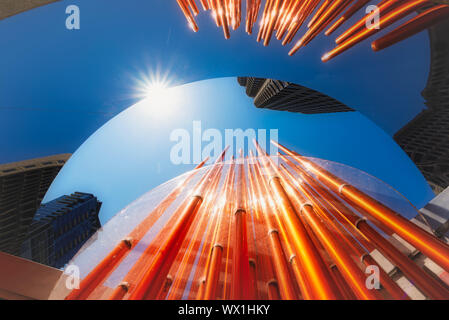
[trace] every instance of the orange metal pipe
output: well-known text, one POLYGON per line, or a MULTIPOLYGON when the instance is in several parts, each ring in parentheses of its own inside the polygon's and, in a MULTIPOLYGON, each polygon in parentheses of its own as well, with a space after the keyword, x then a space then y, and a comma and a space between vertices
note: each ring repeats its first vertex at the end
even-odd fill
MULTIPOLYGON (((361 231, 363 235, 375 243, 380 252, 382 253, 394 262, 416 285, 420 289, 431 297, 438 299, 445 296, 445 290, 437 281, 430 277, 414 264, 414 262, 400 252, 366 223, 366 221, 353 215, 348 214, 348 209, 343 212, 338 210, 338 214, 343 215, 349 220, 353 227, 361 231), (372 237, 376 234, 375 238, 372 237)), ((385 283, 390 286, 391 294, 402 297, 400 292, 396 286, 390 283, 385 283)))
POLYGON ((358 11, 363 7, 369 2, 372 0, 359 0, 356 2, 350 7, 346 11, 333 25, 326 30, 325 35, 328 36, 338 29, 342 24, 348 20, 358 11))
POLYGON ((367 236, 379 249, 379 251, 396 264, 399 269, 408 277, 412 280, 415 285, 425 294, 432 299, 445 300, 449 299, 449 291, 433 278, 427 274, 421 269, 410 259, 395 248, 392 244, 379 234, 364 221, 362 221, 356 227, 367 236))
POLYGON ((448 245, 395 212, 364 193, 311 162, 304 159, 276 142, 272 141, 275 145, 301 163, 307 163, 309 168, 322 179, 325 184, 332 190, 350 202, 354 203, 364 209, 377 220, 381 222, 394 231, 403 238, 418 249, 424 254, 434 261, 447 271, 449 271, 449 245, 448 245))
MULTIPOLYGON (((260 199, 259 189, 260 187, 258 177, 256 177, 256 168, 254 163, 250 166, 248 166, 248 173, 250 184, 250 190, 252 201, 252 206, 254 210, 254 220, 258 251, 257 259, 260 267, 260 277, 262 282, 266 284, 267 291, 266 295, 262 290, 261 295, 261 299, 268 299, 269 283, 275 276, 272 266, 272 262, 269 255, 270 249, 268 230, 264 215, 265 215, 261 208, 261 202, 267 199, 260 199)), ((255 161, 251 151, 251 161, 255 161)))
MULTIPOLYGON (((307 276, 308 287, 312 292, 313 299, 328 300, 337 298, 331 284, 332 280, 326 266, 317 252, 302 222, 299 218, 299 215, 296 211, 281 183, 279 176, 273 176, 270 180, 270 184, 275 194, 282 218, 289 233, 292 238, 293 245, 299 258, 300 267, 307 276)), ((260 154, 264 154, 255 140, 254 143, 260 154)), ((266 165, 264 171, 271 176, 266 165)))
POLYGON ((269 43, 272 36, 273 31, 279 15, 279 11, 281 3, 281 1, 279 0, 274 0, 273 3, 273 7, 269 24, 267 28, 266 35, 264 38, 264 46, 268 46, 269 43))
POLYGON ((315 14, 311 19, 307 25, 308 28, 312 27, 312 26, 318 18, 322 15, 324 11, 328 8, 332 1, 330 0, 325 0, 320 7, 316 12, 315 14))
MULTIPOLYGON (((332 216, 323 210, 320 210, 321 216, 327 219, 334 229, 339 231, 339 236, 348 246, 355 255, 355 257, 368 266, 371 265, 377 265, 377 263, 369 256, 367 252, 363 249, 354 241, 351 242, 344 233, 346 233, 337 222, 334 222, 336 216, 340 215, 339 212, 334 210, 328 203, 330 197, 324 197, 322 203, 327 211, 332 213, 332 216)), ((379 267, 380 272, 381 284, 384 286, 394 299, 399 299, 403 300, 408 298, 401 288, 379 267)), ((320 194, 312 189, 319 190, 318 185, 311 184, 306 172, 302 171, 300 177, 312 187, 304 186, 307 197, 312 201, 315 199, 321 199, 320 194)), ((280 157, 288 163, 296 171, 297 168, 288 159, 283 156, 280 157)), ((335 204, 340 201, 334 198, 330 200, 331 203, 335 204)), ((352 235, 360 241, 361 239, 354 235, 352 235)), ((295 179, 292 175, 290 179, 294 180, 295 179)), ((358 224, 358 220, 356 220, 354 224, 358 224)), ((354 227, 354 231, 358 231, 358 229, 354 227)), ((284 170, 287 174, 288 170, 284 170)), ((345 207, 348 212, 350 210, 345 207)), ((345 206, 342 203, 341 206, 345 206)))
POLYGON ((147 260, 147 255, 152 248, 149 246, 142 255, 139 260, 128 274, 130 274, 132 270, 137 268, 145 270, 139 283, 133 289, 128 299, 135 300, 139 300, 145 298, 150 299, 154 299, 166 276, 169 270, 171 263, 175 257, 190 226, 196 213, 203 202, 203 198, 206 189, 210 183, 209 179, 218 173, 220 169, 219 163, 223 160, 228 147, 227 146, 220 156, 216 160, 214 165, 205 176, 204 175, 195 190, 194 194, 187 202, 181 206, 181 211, 179 217, 176 221, 171 233, 164 241, 153 259, 148 269, 144 267, 147 260))
POLYGON ((97 288, 112 271, 111 269, 117 265, 116 261, 121 261, 124 256, 129 252, 132 247, 132 239, 124 239, 89 273, 85 278, 81 281, 79 289, 73 289, 67 296, 64 300, 83 300, 87 299, 90 294, 97 288))
MULTIPOLYGON (((366 20, 369 15, 365 15, 365 16, 338 37, 337 37, 335 41, 337 45, 338 44, 342 43, 362 29, 366 27, 366 20)), ((377 5, 379 12, 380 15, 382 16, 398 6, 403 0, 383 0, 377 5)))
POLYGON ((199 11, 197 6, 194 0, 188 0, 188 3, 192 11, 195 16, 199 14, 199 11))
POLYGON ((239 170, 238 172, 236 194, 237 192, 237 201, 234 216, 235 224, 234 222, 235 232, 233 254, 233 273, 231 291, 231 299, 254 299, 250 295, 250 279, 249 260, 248 245, 247 241, 248 237, 247 232, 247 213, 246 209, 247 205, 244 163, 243 155, 240 149, 240 155, 241 159, 237 160, 241 162, 238 166, 239 170))
POLYGON ((260 207, 265 220, 265 224, 267 227, 267 234, 269 241, 273 266, 275 271, 278 282, 278 288, 283 299, 289 300, 297 298, 291 285, 292 282, 289 273, 288 266, 282 246, 280 241, 279 232, 276 227, 275 222, 271 220, 268 213, 269 207, 268 203, 270 197, 262 176, 260 170, 259 164, 256 161, 255 172, 255 183, 259 199, 264 202, 260 207))
POLYGON ((198 299, 204 299, 208 300, 216 298, 216 291, 218 284, 220 268, 221 268, 223 252, 225 240, 225 221, 228 216, 230 196, 233 188, 234 180, 234 164, 232 162, 225 178, 224 187, 224 197, 225 201, 221 209, 219 220, 213 241, 215 242, 212 248, 210 260, 205 270, 205 283, 204 292, 199 292, 197 296, 198 299))
MULTIPOLYGON (((311 227, 323 246, 337 265, 343 276, 359 299, 368 300, 377 300, 381 297, 376 293, 368 289, 365 285, 365 275, 354 262, 348 253, 348 250, 344 244, 337 241, 332 233, 326 228, 321 219, 318 218, 318 214, 315 210, 315 205, 307 201, 297 191, 295 195, 295 200, 300 206, 299 212, 301 213, 311 227)), ((284 181, 294 190, 296 190, 292 184, 291 180, 286 176, 284 172, 278 171, 284 181)), ((305 189, 299 184, 296 185, 302 193, 305 189)))
MULTIPOLYGON (((287 234, 287 231, 284 227, 280 217, 279 211, 275 203, 274 197, 269 187, 269 181, 263 178, 262 171, 259 162, 255 162, 255 171, 256 179, 260 186, 261 192, 260 197, 263 201, 262 205, 265 212, 272 212, 271 216, 266 216, 267 220, 266 224, 268 227, 268 231, 272 230, 276 230, 285 246, 284 261, 287 257, 298 286, 299 293, 303 298, 309 300, 313 299, 313 293, 308 284, 306 274, 300 269, 300 265, 296 254, 291 243, 290 238, 287 234), (271 217, 276 221, 271 221, 271 217)), ((287 283, 279 281, 281 288, 285 287, 287 283)), ((273 237, 276 236, 269 232, 269 236, 273 237)), ((291 283, 290 280, 287 284, 291 283)))
POLYGON ((174 227, 172 232, 157 253, 153 261, 132 293, 129 298, 131 300, 154 299, 157 292, 161 286, 166 276, 163 271, 167 269, 167 265, 170 265, 177 252, 181 239, 183 239, 196 213, 201 205, 203 200, 200 195, 194 195, 190 200, 182 212, 180 218, 174 227))
POLYGON ((449 17, 449 5, 438 5, 427 10, 421 13, 412 19, 380 38, 376 40, 372 43, 372 49, 375 51, 379 51, 399 42, 408 38, 446 19, 449 17))
POLYGON ((374 28, 370 29, 364 29, 355 35, 349 38, 345 41, 332 50, 323 55, 322 60, 324 62, 328 61, 336 56, 349 49, 360 42, 384 28, 388 26, 410 14, 414 12, 421 7, 429 3, 429 0, 414 0, 416 1, 411 1, 395 9, 383 17, 380 21, 379 25, 379 29, 374 28))
POLYGON ((183 254, 182 260, 179 265, 179 269, 170 270, 175 276, 175 280, 173 283, 171 292, 168 299, 179 299, 183 296, 181 294, 187 284, 187 278, 193 264, 202 239, 204 230, 207 229, 208 219, 212 219, 210 213, 217 197, 217 191, 220 180, 222 168, 221 167, 219 172, 213 179, 212 186, 205 198, 206 204, 200 209, 199 216, 199 221, 195 223, 196 227, 189 243, 184 242, 183 246, 181 249, 181 254, 183 254))
POLYGON ((226 11, 226 7, 224 3, 225 0, 216 0, 217 2, 217 14, 221 23, 221 25, 223 29, 225 39, 229 39, 230 37, 230 32, 227 19, 226 11))
POLYGON ((350 2, 347 0, 336 0, 332 2, 326 10, 320 17, 316 22, 306 33, 294 46, 289 53, 290 56, 294 54, 313 37, 317 35, 325 26, 322 24, 326 21, 330 21, 333 15, 338 9, 338 8, 348 4, 350 2))
POLYGON ((194 18, 190 12, 184 0, 176 0, 181 9, 190 25, 195 32, 196 32, 199 30, 194 18))
POLYGON ((201 168, 209 160, 209 156, 194 168, 194 172, 187 177, 180 186, 176 188, 165 198, 157 206, 128 236, 126 239, 121 241, 81 282, 79 289, 74 289, 66 298, 67 300, 86 299, 90 293, 92 293, 95 288, 104 281, 107 277, 127 255, 132 247, 139 243, 141 239, 168 207, 178 196, 182 190, 197 173, 197 169, 201 168))

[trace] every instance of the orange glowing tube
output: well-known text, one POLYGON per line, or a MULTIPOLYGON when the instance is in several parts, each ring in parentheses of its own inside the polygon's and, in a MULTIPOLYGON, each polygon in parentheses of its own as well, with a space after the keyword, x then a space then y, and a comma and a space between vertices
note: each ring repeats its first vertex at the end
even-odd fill
POLYGON ((273 0, 273 6, 272 10, 269 24, 267 28, 266 34, 264 38, 264 46, 268 46, 269 43, 276 23, 277 22, 277 18, 279 14, 280 4, 281 6, 281 0, 273 0))
MULTIPOLYGON (((326 210, 320 210, 320 214, 329 222, 333 229, 339 231, 338 237, 344 241, 354 255, 356 259, 360 259, 366 266, 377 265, 377 264, 359 244, 355 241, 350 241, 341 226, 333 220, 339 220, 335 218, 341 214, 332 208, 327 199, 322 199, 325 200, 321 202, 326 210), (332 215, 328 214, 329 211, 332 215)), ((394 299, 408 299, 407 295, 403 291, 383 270, 383 269, 379 267, 381 283, 384 286, 394 299)), ((308 186, 304 186, 306 190, 308 199, 316 203, 315 200, 320 198, 319 194, 308 186)), ((359 222, 355 220, 353 227, 355 232, 359 230, 355 227, 359 222)), ((355 235, 351 234, 360 241, 365 242, 355 235)), ((331 202, 334 203, 339 202, 336 198, 331 202)), ((305 175, 300 175, 306 181, 307 181, 305 175)), ((312 185, 313 189, 318 189, 317 186, 312 185)), ((350 210, 345 207, 347 213, 350 210)), ((350 231, 347 228, 346 231, 350 231)), ((344 206, 342 203, 341 206, 344 206)))
POLYGON ((325 0, 320 7, 316 12, 315 14, 311 19, 307 25, 308 28, 312 27, 316 20, 322 15, 324 11, 328 8, 332 1, 330 0, 325 0))
POLYGON ((280 25, 288 12, 288 9, 293 3, 294 2, 287 0, 284 1, 283 0, 279 9, 278 17, 275 24, 274 29, 277 30, 279 29, 280 25))
POLYGON ((199 30, 194 18, 188 8, 184 0, 176 0, 181 9, 190 25, 195 32, 196 32, 199 30))
POLYGON ((395 232, 400 236, 418 249, 424 254, 441 266, 445 270, 449 271, 449 245, 448 245, 384 205, 352 186, 311 162, 304 159, 276 142, 271 141, 276 145, 301 163, 306 163, 309 169, 319 176, 328 187, 348 201, 357 205, 362 208, 369 214, 395 232))
MULTIPOLYGON (((299 258, 300 269, 302 269, 307 276, 308 287, 313 291, 312 295, 313 299, 327 300, 332 299, 336 299, 335 293, 332 289, 332 279, 329 274, 327 268, 319 255, 302 222, 299 215, 296 211, 281 183, 279 176, 272 176, 270 179, 270 183, 275 195, 285 227, 292 239, 292 243, 299 258)), ((254 143, 260 154, 264 154, 255 140, 254 143)), ((264 168, 265 174, 271 175, 265 164, 264 168)), ((274 168, 270 162, 268 165, 274 168)))
MULTIPOLYGON (((233 253, 233 274, 231 292, 231 299, 254 299, 249 295, 250 289, 250 285, 249 281, 250 277, 248 248, 247 239, 247 226, 246 195, 246 190, 245 175, 243 159, 242 158, 237 160, 241 162, 238 166, 239 168, 237 180, 237 186, 236 190, 237 196, 237 206, 234 213, 234 225, 235 231, 233 253)), ((241 149, 240 151, 240 156, 242 157, 241 149)))
MULTIPOLYGON (((268 202, 270 201, 269 193, 260 171, 260 167, 257 161, 254 168, 255 183, 259 199, 260 199, 259 207, 265 220, 266 229, 265 231, 268 237, 269 245, 270 245, 273 267, 275 271, 278 285, 277 287, 283 299, 288 300, 295 299, 296 297, 294 290, 291 285, 292 283, 288 269, 288 265, 280 241, 279 233, 275 223, 267 211, 270 210, 268 202)), ((304 283, 303 279, 301 283, 304 283)))
POLYGON ((425 29, 430 27, 448 18, 449 16, 449 5, 438 5, 427 10, 421 13, 412 19, 380 38, 376 40, 372 43, 372 48, 375 52, 386 48, 418 33, 425 29))
MULTIPOLYGON (((356 216, 335 198, 331 198, 329 204, 336 205, 339 209, 335 210, 329 209, 333 212, 333 216, 338 219, 339 216, 343 216, 350 224, 354 230, 360 231, 365 238, 366 239, 374 239, 370 236, 375 233, 378 240, 373 242, 377 244, 377 248, 399 266, 401 265, 400 269, 416 283, 420 287, 422 283, 428 282, 434 286, 439 287, 436 281, 423 274, 421 270, 415 266, 413 261, 404 256, 401 252, 396 249, 390 244, 380 235, 366 223, 366 221, 356 216), (422 278, 423 275, 425 280, 415 280, 417 276, 422 278), (370 233, 364 232, 370 229, 370 233)), ((395 283, 391 283, 388 276, 382 274, 381 272, 382 281, 381 283, 386 286, 391 295, 397 299, 405 299, 406 297, 401 289, 395 283)), ((356 244, 354 243, 350 246, 357 251, 360 256, 364 253, 360 251, 362 249, 356 249, 356 244)), ((365 240, 358 238, 364 245, 370 247, 365 240)), ((309 189, 313 196, 317 197, 313 190, 309 189)), ((364 260, 364 263, 368 261, 372 264, 372 259, 364 260)), ((307 181, 306 174, 301 177, 307 181)), ((432 290, 432 294, 436 293, 432 290)), ((332 195, 328 194, 329 198, 332 195)))
POLYGON ((290 9, 284 20, 279 27, 277 38, 278 39, 280 40, 283 36, 289 27, 290 26, 295 23, 295 19, 298 19, 298 17, 303 10, 307 3, 311 1, 312 0, 302 0, 298 1, 293 1, 295 2, 290 9))
POLYGON ((345 51, 372 35, 376 33, 380 30, 386 27, 403 18, 418 9, 424 5, 430 2, 427 0, 414 0, 416 1, 411 1, 395 9, 388 14, 381 18, 379 25, 379 29, 374 28, 370 29, 364 29, 355 35, 349 38, 345 41, 329 52, 322 56, 322 61, 324 62, 328 61, 338 55, 345 51))
POLYGON ((132 247, 136 245, 160 217, 170 205, 179 195, 188 183, 197 173, 197 169, 201 168, 209 160, 209 156, 199 164, 195 168, 192 174, 191 174, 160 203, 156 207, 128 236, 126 239, 121 241, 80 283, 80 288, 72 290, 70 294, 65 298, 69 300, 84 299, 100 284, 104 281, 107 277, 127 255, 132 247))
POLYGON ((307 42, 315 35, 319 32, 318 29, 323 28, 323 24, 326 20, 330 19, 337 9, 342 6, 346 3, 348 3, 348 0, 336 0, 330 4, 316 22, 306 33, 300 40, 298 40, 294 47, 290 50, 289 54, 290 56, 294 54, 307 42))
POLYGON ((129 298, 131 300, 154 299, 157 292, 161 286, 166 276, 164 273, 173 260, 177 252, 178 244, 184 237, 191 223, 203 200, 200 195, 196 195, 191 198, 181 214, 180 218, 174 227, 172 232, 157 253, 153 261, 131 294, 129 298))
POLYGON ((132 240, 128 238, 121 241, 99 264, 82 280, 80 284, 80 288, 72 290, 69 294, 65 299, 68 300, 85 300, 104 280, 112 271, 111 269, 117 264, 117 261, 121 261, 124 256, 129 252, 132 247, 132 240))
MULTIPOLYGON (((366 21, 369 16, 370 15, 366 15, 362 18, 355 24, 350 28, 343 33, 338 37, 337 37, 335 41, 337 45, 338 44, 342 43, 350 37, 357 33, 359 31, 366 26, 366 21)), ((381 16, 389 12, 400 4, 403 0, 383 0, 377 5, 379 12, 381 16)))
POLYGON ((206 11, 210 9, 210 7, 208 1, 209 0, 200 0, 202 6, 204 11, 206 11))
POLYGON ((372 266, 376 266, 379 268, 380 278, 380 283, 386 290, 391 297, 396 300, 411 300, 407 295, 397 283, 391 279, 388 275, 377 263, 369 254, 365 254, 361 256, 361 260, 367 267, 372 266))
POLYGON ((411 260, 401 252, 395 248, 392 244, 379 234, 364 221, 358 224, 357 228, 362 232, 378 247, 380 252, 397 265, 400 270, 425 294, 432 299, 445 300, 449 298, 449 291, 433 278, 428 275, 411 260))
MULTIPOLYGON (((377 300, 381 296, 366 288, 365 283, 365 275, 354 262, 348 253, 348 249, 344 244, 339 242, 331 232, 329 231, 320 218, 315 208, 319 209, 312 197, 308 198, 313 202, 307 202, 305 198, 297 192, 296 195, 295 200, 300 207, 299 211, 303 216, 311 227, 315 234, 331 257, 352 289, 359 299, 367 300, 377 300)), ((300 184, 295 184, 292 182, 294 178, 286 169, 279 172, 284 180, 294 191, 297 186, 301 192, 306 193, 304 187, 300 184)))
POLYGON ((190 241, 184 241, 189 242, 187 248, 183 247, 180 251, 183 255, 182 260, 179 265, 179 270, 173 270, 173 274, 175 274, 175 278, 170 295, 167 299, 175 299, 177 300, 182 298, 182 294, 187 283, 187 278, 190 272, 203 237, 202 233, 207 228, 208 220, 212 218, 210 213, 217 197, 217 191, 220 180, 222 167, 219 173, 213 179, 212 186, 205 198, 205 206, 201 207, 199 214, 199 220, 190 241))
POLYGON ((216 0, 217 6, 217 10, 216 12, 220 21, 221 25, 223 29, 225 39, 229 39, 230 37, 230 32, 226 13, 227 9, 224 3, 225 0, 216 0))
POLYGON ((219 221, 215 232, 214 241, 209 262, 207 265, 204 278, 205 282, 204 292, 199 291, 197 298, 206 300, 215 299, 217 294, 216 290, 218 286, 219 274, 222 263, 223 252, 224 248, 227 228, 226 219, 228 219, 230 206, 229 207, 229 202, 234 182, 234 163, 232 163, 226 175, 224 185, 223 203, 220 209, 219 217, 219 221))
POLYGON ((123 282, 118 285, 109 298, 111 300, 122 300, 124 296, 125 296, 129 289, 129 285, 127 282, 123 282))
MULTIPOLYGON (((348 209, 343 210, 339 210, 335 216, 342 215, 349 221, 354 228, 359 230, 366 238, 375 243, 380 252, 387 256, 392 261, 412 280, 416 283, 416 286, 432 297, 441 298, 444 291, 440 284, 438 282, 431 278, 415 265, 414 262, 405 256, 372 228, 362 219, 350 214, 348 209)), ((397 289, 394 285, 390 284, 391 293, 401 296, 397 289)), ((341 203, 340 208, 345 207, 341 203)), ((335 200, 331 202, 335 204, 335 200)))
POLYGON ((248 34, 252 34, 252 13, 254 9, 254 0, 247 0, 246 3, 247 10, 246 13, 246 19, 245 30, 248 34))
POLYGON ((330 13, 329 14, 328 18, 324 19, 320 24, 315 31, 311 33, 309 37, 303 42, 302 46, 306 45, 311 41, 327 27, 331 22, 335 20, 336 17, 340 15, 340 13, 353 1, 351 0, 346 0, 342 5, 338 7, 330 13))
MULTIPOLYGON (((266 198, 261 198, 259 191, 260 187, 258 177, 256 177, 256 166, 253 164, 248 167, 248 171, 250 184, 250 191, 253 199, 252 206, 254 210, 254 220, 258 251, 257 258, 259 262, 260 276, 261 280, 266 286, 268 292, 261 291, 261 299, 270 299, 270 284, 275 277, 272 264, 270 257, 270 248, 268 230, 267 225, 265 222, 265 214, 267 213, 262 212, 262 202, 265 203, 266 198)), ((284 296, 294 295, 290 292, 286 292, 284 296)), ((254 158, 250 150, 252 162, 254 158)), ((277 285, 273 290, 279 290, 277 285)), ((277 294, 279 298, 279 291, 277 294)))
POLYGON ((305 5, 298 18, 296 22, 292 25, 282 43, 284 45, 290 43, 293 39, 297 32, 301 27, 305 21, 315 9, 318 5, 321 0, 309 0, 309 1, 305 3, 305 5))
POLYGON ((358 11, 367 4, 370 0, 359 0, 356 2, 350 7, 348 9, 333 25, 326 30, 325 35, 328 36, 338 29, 342 24, 348 20, 358 11))
MULTIPOLYGON (((171 264, 176 255, 181 244, 197 212, 203 201, 203 197, 206 189, 209 185, 209 179, 219 172, 220 166, 219 164, 223 159, 228 146, 222 153, 220 157, 216 160, 214 165, 202 178, 195 189, 195 193, 185 203, 181 205, 179 214, 169 236, 165 238, 149 267, 145 268, 149 254, 154 248, 150 245, 144 252, 141 257, 128 274, 129 275, 133 274, 134 270, 144 270, 141 281, 133 287, 129 299, 141 299, 143 298, 154 299, 165 278, 171 264)), ((126 277, 125 281, 129 282, 126 277)))
POLYGON ((280 10, 282 10, 282 14, 279 18, 277 22, 277 24, 275 28, 277 30, 276 33, 276 39, 281 40, 283 36, 284 35, 288 25, 291 23, 292 19, 292 11, 295 5, 298 4, 304 0, 301 0, 297 2, 293 0, 292 0, 284 2, 286 5, 280 10))
POLYGON ((344 300, 357 300, 357 297, 353 292, 345 280, 340 271, 334 263, 330 268, 335 281, 340 291, 343 295, 344 300))
POLYGON ((194 0, 187 0, 190 7, 192 11, 195 16, 199 14, 199 11, 197 6, 194 0))
POLYGON ((265 6, 264 14, 263 14, 261 22, 261 28, 259 29, 260 37, 261 39, 265 39, 266 33, 267 28, 270 22, 271 14, 273 5, 275 0, 267 0, 265 6))

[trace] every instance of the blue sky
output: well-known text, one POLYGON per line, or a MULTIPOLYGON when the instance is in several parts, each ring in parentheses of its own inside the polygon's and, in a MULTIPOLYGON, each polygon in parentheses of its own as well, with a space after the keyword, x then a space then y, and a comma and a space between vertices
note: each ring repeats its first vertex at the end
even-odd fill
MULTIPOLYGON (((422 207, 432 196, 432 192, 416 167, 387 134, 358 112, 316 115, 308 115, 257 109, 234 78, 223 78, 196 82, 172 89, 167 94, 168 98, 178 97, 173 103, 166 104, 161 108, 159 104, 142 102, 126 110, 103 126, 81 146, 61 171, 44 199, 46 201, 75 190, 94 193, 104 203, 101 212, 102 223, 143 194, 160 184, 193 168, 193 164, 173 164, 169 154, 177 142, 169 140, 173 130, 184 129, 190 136, 190 149, 193 154, 193 121, 201 121, 202 133, 210 128, 218 129, 223 135, 224 148, 224 129, 278 129, 278 138, 280 142, 302 154, 331 160, 358 168, 387 182, 400 191, 416 205, 422 207)), ((202 148, 206 146, 209 142, 202 142, 202 148)))
MULTIPOLYGON (((120 112, 136 102, 136 80, 158 70, 169 75, 175 85, 198 80, 228 76, 246 75, 276 78, 295 82, 323 92, 334 97, 367 116, 391 135, 425 107, 420 93, 426 84, 429 65, 428 35, 424 32, 379 53, 371 52, 369 39, 328 63, 321 63, 320 56, 333 46, 333 37, 320 36, 293 57, 287 55, 289 48, 283 47, 276 40, 267 48, 255 41, 255 36, 247 36, 241 27, 229 40, 225 40, 220 29, 216 28, 209 14, 204 12, 198 17, 199 33, 192 33, 175 1, 161 0, 64 0, 54 4, 38 8, 0 21, 0 151, 0 163, 15 161, 58 153, 73 152, 97 129, 120 112), (65 29, 66 6, 77 4, 81 11, 81 30, 69 30, 65 29)), ((310 149, 310 153, 333 159, 348 157, 362 165, 362 152, 353 147, 345 156, 334 144, 322 144, 324 134, 336 134, 322 129, 325 123, 311 116, 308 121, 322 131, 322 135, 311 136, 307 141, 310 145, 321 146, 319 150, 310 149)), ((355 126, 340 126, 341 135, 358 137, 364 129, 364 122, 357 118, 350 121, 355 126)), ((428 188, 424 192, 417 184, 416 189, 424 200, 429 198, 428 188)), ((407 185, 407 179, 404 175, 397 183, 407 185)), ((297 119, 290 113, 278 117, 297 119)), ((279 123, 267 121, 264 126, 275 126, 279 123)), ((168 177, 179 173, 175 170, 166 173, 168 177)), ((339 115, 324 116, 335 119, 339 115)), ((284 140, 292 146, 300 146, 284 140)), ((215 118, 219 109, 214 109, 215 118)))

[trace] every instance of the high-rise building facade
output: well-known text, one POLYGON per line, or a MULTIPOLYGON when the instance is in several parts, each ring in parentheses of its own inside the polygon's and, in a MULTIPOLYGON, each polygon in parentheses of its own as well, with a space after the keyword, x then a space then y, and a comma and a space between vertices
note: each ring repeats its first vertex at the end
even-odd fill
POLYGON ((245 86, 247 95, 254 98, 254 105, 258 108, 265 108, 274 110, 294 112, 308 114, 329 113, 355 111, 341 102, 333 98, 315 90, 296 84, 285 81, 270 79, 243 77, 239 77, 238 81, 241 86, 245 86))
POLYGON ((449 20, 429 29, 430 44, 431 50, 431 62, 429 76, 427 85, 422 94, 426 101, 427 109, 423 111, 394 135, 394 139, 409 156, 421 171, 435 193, 439 193, 449 186, 449 36, 449 20))
POLYGON ((21 256, 28 259, 57 268, 63 267, 77 252, 86 241, 101 227, 98 215, 102 204, 91 194, 76 192, 68 196, 68 195, 60 197, 52 201, 42 205, 37 211, 32 222, 28 236, 23 245, 21 256))
POLYGON ((14 15, 31 9, 51 3, 55 2, 60 0, 0 0, 0 20, 14 15))
POLYGON ((50 185, 62 167, 70 157, 70 153, 58 155, 0 165, 0 250, 12 254, 19 254, 22 243, 26 236, 33 217, 50 185))

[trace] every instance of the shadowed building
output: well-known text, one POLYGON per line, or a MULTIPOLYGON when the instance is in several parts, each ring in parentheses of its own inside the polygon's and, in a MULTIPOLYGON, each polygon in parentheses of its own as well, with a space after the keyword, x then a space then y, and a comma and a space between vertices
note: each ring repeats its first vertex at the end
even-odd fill
POLYGON ((70 154, 62 154, 53 156, 0 165, 0 251, 7 252, 13 254, 19 254, 21 246, 36 211, 39 207, 44 196, 57 174, 70 156, 70 154))
POLYGON ((409 156, 421 171, 435 193, 439 193, 449 186, 449 40, 448 36, 449 32, 449 20, 429 29, 429 33, 431 50, 431 62, 429 76, 427 85, 422 94, 426 101, 427 109, 423 111, 394 135, 394 139, 409 156))
POLYGON ((339 101, 320 92, 300 85, 280 80, 245 77, 239 77, 238 81, 241 86, 245 86, 247 95, 254 98, 254 105, 258 108, 264 108, 281 111, 286 111, 307 114, 329 113, 355 111, 339 101))
POLYGON ((38 7, 51 3, 59 1, 60 0, 0 0, 0 20, 20 13, 38 7))
POLYGON ((68 195, 60 197, 52 201, 42 205, 37 211, 32 222, 27 238, 24 242, 21 256, 34 261, 57 268, 63 267, 78 251, 81 247, 101 226, 98 215, 102 204, 91 194, 76 192, 68 196, 68 195))

